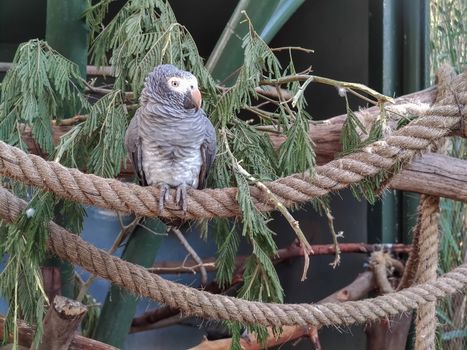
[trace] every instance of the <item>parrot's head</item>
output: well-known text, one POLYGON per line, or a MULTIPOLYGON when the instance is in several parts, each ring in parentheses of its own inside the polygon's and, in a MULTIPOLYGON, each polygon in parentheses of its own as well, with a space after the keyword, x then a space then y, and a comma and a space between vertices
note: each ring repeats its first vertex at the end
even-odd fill
POLYGON ((156 67, 146 78, 141 100, 142 102, 146 101, 158 104, 171 109, 175 113, 183 113, 197 111, 201 106, 202 101, 201 94, 199 90, 197 78, 192 73, 181 70, 174 66, 169 64, 164 64, 156 67))

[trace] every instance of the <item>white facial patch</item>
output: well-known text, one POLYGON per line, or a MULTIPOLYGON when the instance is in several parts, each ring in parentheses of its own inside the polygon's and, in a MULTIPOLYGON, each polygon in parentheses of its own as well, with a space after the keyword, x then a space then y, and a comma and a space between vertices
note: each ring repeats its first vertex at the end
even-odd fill
POLYGON ((198 82, 195 76, 188 78, 172 77, 168 79, 168 82, 169 86, 172 90, 177 92, 183 94, 194 89, 198 89, 198 82))

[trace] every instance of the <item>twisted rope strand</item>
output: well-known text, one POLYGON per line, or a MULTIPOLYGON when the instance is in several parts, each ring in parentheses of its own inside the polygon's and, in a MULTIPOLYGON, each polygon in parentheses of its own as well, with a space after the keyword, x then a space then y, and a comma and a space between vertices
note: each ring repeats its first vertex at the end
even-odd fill
MULTIPOLYGON (((137 295, 151 298, 159 302, 178 309, 189 315, 219 320, 228 320, 268 326, 301 325, 323 326, 328 325, 347 325, 366 322, 413 309, 460 290, 467 285, 467 264, 462 265, 441 277, 435 280, 372 299, 352 302, 317 304, 280 304, 253 302, 226 296, 212 294, 169 281, 149 272, 144 268, 122 260, 99 249, 54 223, 50 222, 48 226, 50 231, 49 249, 60 257, 124 288, 137 295)), ((0 216, 6 223, 12 223, 26 206, 26 202, 18 198, 0 186, 0 216)))
MULTIPOLYGON (((439 232, 438 228, 439 218, 439 198, 431 196, 422 196, 419 205, 421 213, 420 228, 420 241, 418 270, 416 280, 420 283, 424 283, 436 280, 438 264, 439 232)), ((435 335, 437 323, 436 312, 436 300, 421 306, 417 311, 416 322, 416 329, 415 350, 433 350, 435 343, 435 335)))
MULTIPOLYGON (((438 86, 438 98, 436 104, 428 108, 415 104, 404 104, 407 113, 421 116, 404 127, 394 132, 391 136, 371 144, 364 149, 317 167, 314 175, 296 174, 273 181, 265 184, 284 205, 289 206, 302 203, 359 182, 365 178, 376 175, 383 171, 391 171, 396 174, 395 164, 404 164, 435 141, 445 136, 460 123, 466 114, 467 90, 467 72, 454 78, 451 70, 444 68, 440 74, 440 82, 438 86), (458 94, 453 95, 452 90, 458 94)), ((188 219, 241 216, 241 212, 236 198, 237 188, 194 190, 188 190, 188 210, 186 214, 178 208, 168 206, 160 213, 158 207, 159 189, 155 187, 144 187, 111 179, 106 179, 90 174, 85 174, 76 169, 69 169, 55 162, 46 161, 38 156, 27 154, 19 149, 0 142, 0 174, 55 193, 61 197, 77 201, 81 203, 122 212, 128 212, 143 216, 152 217, 159 216, 168 218, 179 217, 188 219)), ((255 187, 250 187, 250 193, 259 211, 272 211, 274 207, 262 191, 255 187)))

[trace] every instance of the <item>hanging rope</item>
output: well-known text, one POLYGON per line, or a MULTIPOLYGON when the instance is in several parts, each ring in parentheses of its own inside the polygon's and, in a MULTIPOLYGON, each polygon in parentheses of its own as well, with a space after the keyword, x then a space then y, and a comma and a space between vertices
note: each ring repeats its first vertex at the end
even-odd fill
MULTIPOLYGON (((439 198, 430 196, 421 196, 419 210, 421 214, 420 223, 420 237, 418 269, 416 279, 417 283, 425 283, 434 281, 437 277, 439 238, 439 231, 438 227, 439 221, 439 198)), ((416 331, 415 350, 434 350, 435 346, 435 335, 437 323, 436 312, 436 300, 423 305, 417 310, 416 321, 416 331)))
MULTIPOLYGON (((281 304, 254 302, 221 295, 212 294, 169 281, 149 272, 145 268, 122 260, 99 249, 51 221, 48 226, 50 232, 49 241, 49 249, 61 258, 130 291, 136 295, 150 298, 164 304, 177 309, 186 314, 217 320, 228 320, 251 324, 259 324, 267 326, 302 325, 324 326, 329 325, 348 325, 367 322, 414 309, 461 290, 467 285, 467 264, 462 265, 436 280, 416 285, 395 293, 390 293, 376 298, 352 302, 317 304, 281 304)), ((0 217, 7 223, 13 223, 26 206, 26 203, 0 186, 0 217)))

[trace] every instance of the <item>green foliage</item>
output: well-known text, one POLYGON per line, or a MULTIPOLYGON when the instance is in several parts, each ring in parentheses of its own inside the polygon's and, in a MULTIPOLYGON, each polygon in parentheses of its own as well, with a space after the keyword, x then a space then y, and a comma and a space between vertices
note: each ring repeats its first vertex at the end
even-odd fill
POLYGON ((115 177, 120 171, 121 165, 126 156, 124 148, 124 137, 128 122, 127 112, 123 102, 122 95, 119 90, 114 90, 99 100, 93 105, 85 122, 78 125, 61 138, 60 144, 57 148, 57 152, 56 159, 61 161, 68 166, 81 168, 85 167, 90 171, 98 175, 105 177, 115 177))
MULTIPOLYGON (((127 80, 136 96, 139 94, 146 76, 156 66, 163 63, 171 63, 192 72, 199 78, 204 89, 212 93, 214 89, 213 81, 205 69, 201 58, 198 53, 195 42, 185 27, 177 23, 175 16, 168 2, 161 0, 129 0, 111 21, 96 37, 91 47, 92 59, 98 65, 112 64, 117 74, 116 87, 123 90, 127 89, 127 80), (110 55, 110 60, 106 57, 110 55)), ((86 17, 94 32, 102 26, 102 19, 107 10, 109 1, 105 1, 101 4, 95 5, 87 12, 86 17)))
POLYGON ((0 249, 0 257, 8 256, 8 261, 0 276, 0 293, 9 303, 9 310, 7 315, 4 334, 13 334, 15 345, 18 341, 18 331, 16 321, 20 317, 30 324, 37 325, 34 341, 36 344, 40 339, 43 332, 42 319, 47 298, 42 287, 42 279, 40 264, 44 259, 47 246, 48 230, 47 223, 53 218, 54 194, 36 191, 27 209, 14 224, 8 226, 6 230, 2 230, 0 249))
MULTIPOLYGON (((462 0, 437 0, 430 3, 430 13, 431 19, 430 38, 431 46, 430 57, 432 78, 442 63, 448 62, 459 73, 465 69, 467 62, 467 47, 465 43, 467 28, 465 19, 467 15, 467 3, 462 0)), ((440 229, 442 233, 440 237, 440 255, 439 268, 441 273, 447 272, 466 261, 467 235, 465 224, 467 210, 464 203, 444 199, 440 200, 440 229)), ((437 333, 437 349, 452 348, 456 346, 464 348, 467 341, 467 332, 465 315, 467 310, 464 295, 445 299, 438 303, 437 312, 440 322, 437 333), (464 309, 462 310, 462 299, 464 299, 464 309), (462 321, 461 315, 465 316, 462 321)), ((449 153, 453 157, 467 159, 467 150, 465 138, 450 138, 449 153)))
POLYGON ((313 148, 313 143, 308 134, 309 124, 311 118, 310 115, 303 110, 295 114, 295 121, 284 134, 288 137, 282 145, 279 151, 279 166, 281 175, 289 175, 295 173, 308 171, 312 172, 315 165, 315 156, 313 148))
POLYGON ((51 118, 55 117, 59 120, 66 105, 73 105, 86 107, 87 103, 81 93, 82 82, 76 65, 57 53, 44 42, 37 40, 32 40, 19 47, 13 61, 13 66, 7 73, 1 85, 0 110, 0 138, 6 142, 19 147, 25 149, 24 143, 21 139, 21 132, 27 126, 31 127, 33 137, 43 150, 51 154, 54 148, 52 138, 51 118))
POLYGON ((341 142, 344 154, 347 153, 361 146, 361 138, 360 133, 367 134, 367 131, 365 127, 358 118, 350 107, 348 99, 347 94, 344 95, 345 100, 347 117, 345 121, 342 129, 341 138, 341 142))
POLYGON ((212 119, 220 124, 220 126, 225 127, 234 120, 243 107, 251 106, 253 99, 258 98, 255 89, 265 77, 262 73, 267 73, 266 78, 277 78, 281 76, 280 72, 281 68, 279 62, 274 54, 264 41, 258 35, 254 30, 250 22, 248 20, 249 30, 243 39, 244 57, 244 64, 240 67, 235 84, 219 97, 214 106, 214 109, 208 106, 208 110, 212 119))
POLYGON ((461 73, 467 64, 467 46, 465 40, 467 36, 467 24, 465 19, 467 18, 467 2, 463 0, 435 0, 430 3, 430 13, 431 21, 430 38, 431 48, 430 55, 432 78, 440 65, 447 62, 455 68, 457 72, 461 73))

